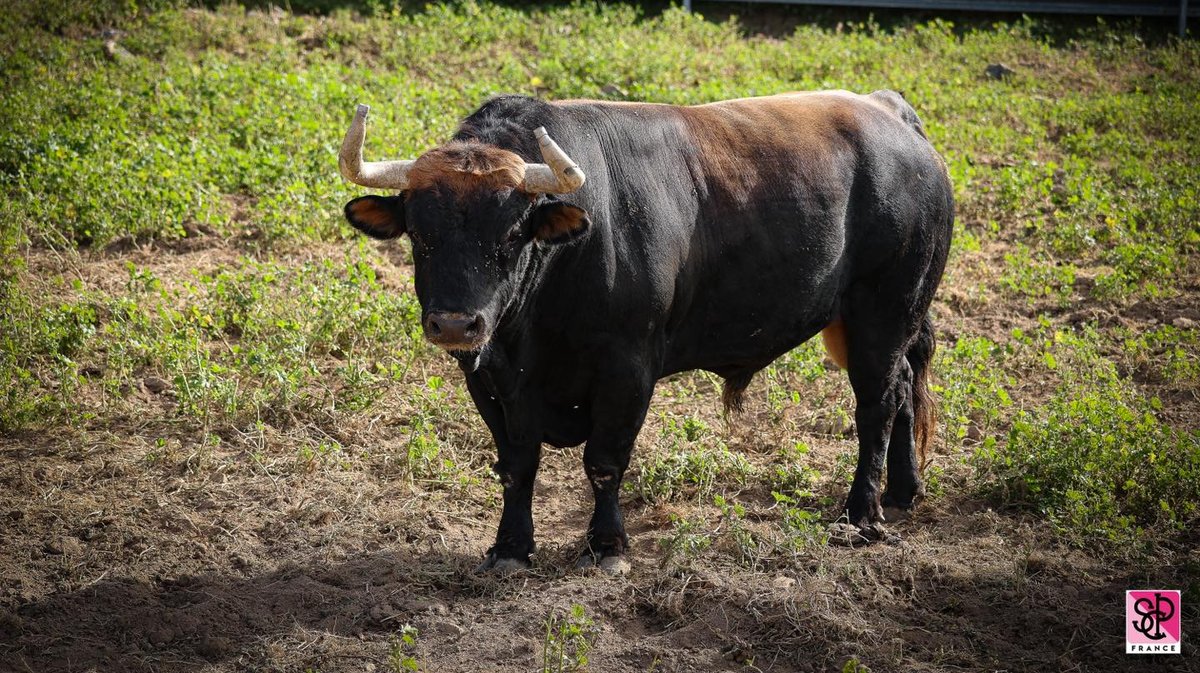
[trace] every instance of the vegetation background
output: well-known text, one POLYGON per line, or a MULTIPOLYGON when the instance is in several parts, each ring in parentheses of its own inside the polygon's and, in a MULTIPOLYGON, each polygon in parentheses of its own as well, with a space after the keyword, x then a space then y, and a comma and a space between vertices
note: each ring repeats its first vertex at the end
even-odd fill
MULTIPOLYGON (((1124 670, 1122 607, 1125 588, 1176 588, 1200 596, 1200 45, 1155 22, 751 8, 703 3, 695 15, 662 5, 342 2, 195 6, 179 0, 9 1, 0 16, 0 670, 582 670, 1124 670), (413 156, 447 138, 459 120, 493 93, 691 103, 801 89, 903 90, 948 163, 960 209, 951 260, 937 304, 939 428, 926 500, 913 518, 894 524, 905 542, 851 550, 826 544, 853 467, 852 394, 816 343, 797 348, 756 379, 744 416, 722 417, 714 377, 691 372, 661 382, 626 491, 635 565, 628 579, 572 571, 589 507, 577 450, 548 450, 535 505, 541 547, 532 572, 505 578, 470 573, 494 531, 500 488, 488 471, 494 449, 451 361, 421 339, 407 242, 382 247, 356 236, 340 217, 342 203, 363 192, 337 177, 335 151, 356 102, 373 105, 370 157, 413 156), (996 62, 1013 70, 999 79, 984 74, 996 62)), ((1195 670, 1196 646, 1186 639, 1184 656, 1156 663, 1195 670)), ((1200 624, 1196 600, 1185 600, 1184 624, 1200 624)))

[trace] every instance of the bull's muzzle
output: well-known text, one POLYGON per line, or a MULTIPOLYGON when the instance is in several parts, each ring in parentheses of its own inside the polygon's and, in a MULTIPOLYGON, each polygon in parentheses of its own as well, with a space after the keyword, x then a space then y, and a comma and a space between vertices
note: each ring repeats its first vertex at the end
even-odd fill
POLYGON ((430 312, 423 321, 424 334, 429 341, 449 351, 471 351, 479 349, 487 340, 486 322, 481 315, 449 312, 430 312))

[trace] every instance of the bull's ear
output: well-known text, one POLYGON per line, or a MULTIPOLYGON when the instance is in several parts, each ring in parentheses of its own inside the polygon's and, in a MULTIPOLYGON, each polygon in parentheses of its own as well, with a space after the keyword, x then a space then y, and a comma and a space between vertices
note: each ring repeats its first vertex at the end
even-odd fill
POLYGON ((344 209, 345 217, 355 228, 376 239, 393 239, 406 232, 403 195, 388 197, 370 195, 354 199, 347 203, 344 209))
POLYGON ((565 243, 584 235, 591 225, 587 212, 579 207, 559 201, 550 201, 538 206, 531 216, 532 230, 536 239, 549 244, 565 243))

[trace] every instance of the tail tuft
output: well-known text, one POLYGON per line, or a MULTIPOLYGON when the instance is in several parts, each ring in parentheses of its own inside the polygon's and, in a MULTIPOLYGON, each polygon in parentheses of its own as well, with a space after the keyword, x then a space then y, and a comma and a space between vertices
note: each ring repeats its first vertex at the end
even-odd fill
POLYGON ((744 393, 753 378, 754 374, 750 373, 748 374, 733 376, 725 379, 722 397, 724 408, 727 415, 731 413, 735 414, 742 413, 744 406, 744 393))
POLYGON ((919 468, 923 473, 929 458, 929 449, 936 433, 936 404, 929 387, 930 366, 936 345, 934 327, 928 314, 922 321, 917 339, 907 352, 907 358, 913 373, 912 392, 914 419, 914 436, 919 468))

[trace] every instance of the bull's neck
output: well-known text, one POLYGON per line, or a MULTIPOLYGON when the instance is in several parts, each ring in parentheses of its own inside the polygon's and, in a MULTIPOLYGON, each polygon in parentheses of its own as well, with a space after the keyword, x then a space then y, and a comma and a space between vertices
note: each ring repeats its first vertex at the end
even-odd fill
MULTIPOLYGON (((501 313, 492 339, 493 347, 502 349, 509 359, 520 360, 530 341, 531 332, 540 321, 534 315, 544 292, 562 293, 570 291, 570 284, 557 282, 554 276, 568 265, 573 265, 579 254, 585 254, 582 248, 591 244, 594 236, 589 235, 587 239, 565 246, 543 246, 531 251, 523 263, 520 279, 513 291, 513 295, 501 313)), ((560 316, 565 320, 569 320, 569 316, 560 316)))

